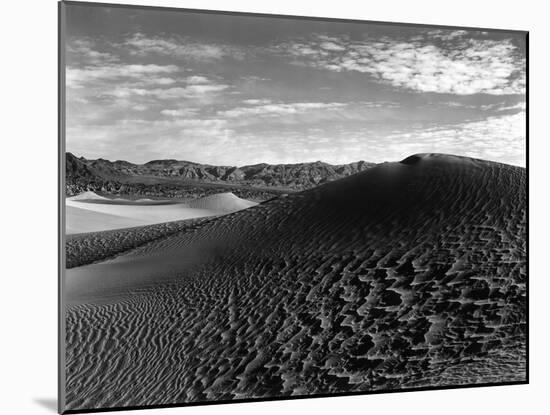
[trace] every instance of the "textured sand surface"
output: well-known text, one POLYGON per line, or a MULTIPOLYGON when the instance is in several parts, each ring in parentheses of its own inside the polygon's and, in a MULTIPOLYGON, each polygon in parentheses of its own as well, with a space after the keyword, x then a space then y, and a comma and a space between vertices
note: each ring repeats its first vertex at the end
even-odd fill
POLYGON ((155 201, 148 199, 143 199, 132 201, 119 198, 109 199, 91 192, 86 192, 66 200, 66 231, 68 235, 72 234, 102 231, 162 223, 165 222, 213 216, 233 212, 253 206, 257 203, 239 198, 231 193, 216 194, 188 202, 160 201, 155 201))
POLYGON ((212 219, 211 217, 168 222, 146 226, 87 233, 72 234, 66 236, 66 267, 67 269, 92 263, 114 257, 120 254, 160 238, 164 238, 171 235, 186 229, 188 230, 199 224, 212 219))
POLYGON ((77 409, 193 402, 209 400, 283 396, 525 380, 526 282, 526 176, 523 168, 451 156, 414 155, 398 163, 387 163, 358 174, 304 192, 277 198, 246 210, 205 221, 137 246, 106 261, 69 269, 66 278, 67 296, 67 409, 77 409))

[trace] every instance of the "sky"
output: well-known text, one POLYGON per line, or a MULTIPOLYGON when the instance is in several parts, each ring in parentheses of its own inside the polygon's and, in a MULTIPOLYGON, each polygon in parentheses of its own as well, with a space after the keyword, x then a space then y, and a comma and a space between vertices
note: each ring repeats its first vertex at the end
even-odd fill
POLYGON ((373 162, 397 161, 416 153, 448 153, 525 166, 526 160, 526 47, 523 33, 367 23, 358 23, 169 11, 156 9, 124 8, 69 4, 66 16, 66 149, 78 156, 141 163, 157 159, 177 159, 217 165, 241 166, 258 163, 293 163, 317 161, 339 164, 362 160, 373 162))

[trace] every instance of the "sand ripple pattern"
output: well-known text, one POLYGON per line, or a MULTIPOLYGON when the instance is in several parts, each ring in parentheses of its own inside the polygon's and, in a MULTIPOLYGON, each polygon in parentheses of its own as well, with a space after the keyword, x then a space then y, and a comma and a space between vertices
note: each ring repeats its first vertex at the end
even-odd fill
POLYGON ((278 198, 249 209, 215 219, 139 247, 128 254, 141 257, 162 252, 182 252, 200 244, 203 254, 202 265, 168 282, 121 291, 117 300, 104 305, 92 298, 67 308, 67 408, 76 409, 196 402, 212 400, 270 397, 513 381, 525 381, 526 301, 526 176, 523 168, 441 155, 412 156, 400 163, 389 163, 309 191, 278 198))
POLYGON ((122 253, 126 253, 130 250, 159 239, 179 233, 183 230, 188 230, 201 223, 211 220, 211 218, 197 218, 136 227, 89 233, 74 234, 66 236, 66 268, 68 269, 116 257, 122 253))

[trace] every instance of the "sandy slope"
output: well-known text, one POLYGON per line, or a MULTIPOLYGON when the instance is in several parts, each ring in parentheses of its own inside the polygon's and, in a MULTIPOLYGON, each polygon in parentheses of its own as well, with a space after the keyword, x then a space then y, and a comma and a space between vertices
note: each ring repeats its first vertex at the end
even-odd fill
POLYGON ((100 212, 96 212, 78 207, 78 205, 72 205, 68 204, 66 207, 66 234, 70 234, 101 231, 111 229, 133 227, 147 224, 146 220, 142 220, 135 218, 130 218, 114 214, 100 212))
POLYGON ((120 254, 150 242, 170 236, 183 231, 189 231, 201 224, 216 217, 206 217, 204 218, 197 218, 129 228, 118 229, 96 232, 67 235, 65 243, 66 249, 66 267, 67 269, 89 264, 118 256, 120 254))
POLYGON ((109 199, 98 194, 92 191, 87 191, 68 198, 68 200, 73 201, 87 201, 92 200, 101 201, 105 201, 109 200, 109 199))
POLYGON ((526 184, 525 169, 477 160, 441 155, 420 155, 407 158, 400 163, 387 163, 364 172, 311 190, 273 200, 140 245, 115 258, 103 262, 70 269, 67 273, 67 406, 72 409, 279 396, 525 380, 526 184))
POLYGON ((239 198, 231 193, 222 193, 209 196, 186 203, 175 201, 154 201, 147 199, 132 201, 118 198, 114 199, 109 199, 98 195, 93 192, 86 192, 66 200, 66 234, 101 231, 154 224, 172 221, 212 216, 233 212, 256 205, 256 203, 239 198))
POLYGON ((256 205, 258 203, 239 198, 232 193, 221 193, 208 196, 188 202, 186 205, 190 208, 214 210, 220 212, 233 212, 251 207, 256 205))

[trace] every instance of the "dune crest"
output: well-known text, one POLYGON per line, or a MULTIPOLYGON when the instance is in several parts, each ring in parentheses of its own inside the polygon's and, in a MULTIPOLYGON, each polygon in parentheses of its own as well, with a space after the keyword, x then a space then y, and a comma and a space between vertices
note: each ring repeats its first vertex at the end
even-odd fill
POLYGON ((231 192, 221 193, 208 196, 188 202, 186 205, 191 208, 201 209, 205 209, 223 212, 233 212, 251 207, 257 205, 258 203, 239 198, 231 192))
POLYGON ((69 197, 68 200, 76 201, 87 200, 108 200, 108 198, 101 196, 96 193, 92 191, 86 191, 77 195, 69 197))

